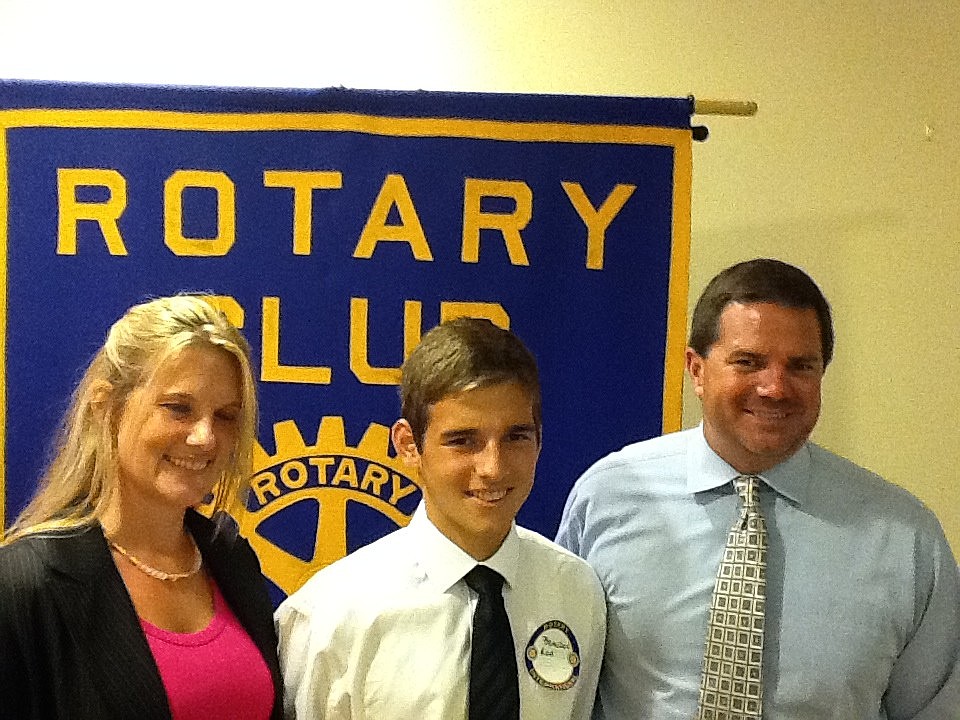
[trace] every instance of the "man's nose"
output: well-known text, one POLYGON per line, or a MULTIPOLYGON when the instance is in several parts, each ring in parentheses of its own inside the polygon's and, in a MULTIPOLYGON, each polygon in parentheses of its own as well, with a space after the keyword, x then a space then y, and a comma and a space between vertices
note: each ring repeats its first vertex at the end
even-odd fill
POLYGON ((776 364, 772 364, 762 370, 758 379, 757 390, 758 394, 764 397, 775 399, 781 399, 786 395, 788 388, 788 380, 786 368, 776 364))

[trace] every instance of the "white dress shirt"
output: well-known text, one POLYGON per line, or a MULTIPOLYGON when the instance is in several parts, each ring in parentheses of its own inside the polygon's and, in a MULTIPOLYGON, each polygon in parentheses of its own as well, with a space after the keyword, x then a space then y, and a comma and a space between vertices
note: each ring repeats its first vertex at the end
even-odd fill
MULTIPOLYGON (((462 578, 477 562, 437 530, 420 506, 410 524, 321 570, 276 610, 287 715, 303 720, 454 720, 466 719, 472 616, 477 597, 462 578)), ((538 534, 515 525, 495 555, 483 562, 504 576, 504 600, 514 638, 519 676, 522 720, 587 720, 591 714, 603 652, 606 613, 603 592, 593 570, 581 559, 538 534)))

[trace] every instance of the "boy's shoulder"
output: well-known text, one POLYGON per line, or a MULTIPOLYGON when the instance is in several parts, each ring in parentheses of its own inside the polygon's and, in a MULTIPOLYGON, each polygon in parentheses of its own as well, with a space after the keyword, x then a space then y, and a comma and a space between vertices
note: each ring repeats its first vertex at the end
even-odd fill
POLYGON ((593 568, 583 559, 550 539, 533 530, 517 525, 516 530, 521 543, 521 563, 531 573, 551 576, 565 584, 602 595, 602 589, 593 568))
POLYGON ((288 597, 283 604, 289 608, 312 607, 319 602, 329 605, 333 598, 364 597, 390 583, 390 577, 400 572, 405 565, 404 534, 401 528, 357 549, 314 573, 302 586, 288 597))

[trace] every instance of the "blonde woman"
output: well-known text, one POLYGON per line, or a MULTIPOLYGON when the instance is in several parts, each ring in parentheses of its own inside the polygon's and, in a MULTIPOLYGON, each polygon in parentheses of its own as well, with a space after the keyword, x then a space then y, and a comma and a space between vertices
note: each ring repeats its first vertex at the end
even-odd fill
POLYGON ((0 552, 0 710, 5 718, 31 719, 264 720, 280 718, 282 705, 271 607, 255 554, 228 524, 210 521, 192 509, 213 491, 214 517, 238 499, 249 475, 256 420, 256 398, 247 342, 221 313, 199 296, 183 295, 153 300, 131 308, 110 330, 105 343, 84 374, 62 426, 58 447, 33 499, 6 534, 0 552))

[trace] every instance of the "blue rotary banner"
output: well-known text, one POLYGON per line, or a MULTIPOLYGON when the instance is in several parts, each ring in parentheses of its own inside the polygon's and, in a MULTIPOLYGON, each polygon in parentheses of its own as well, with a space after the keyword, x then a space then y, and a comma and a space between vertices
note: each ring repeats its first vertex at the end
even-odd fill
POLYGON ((237 519, 257 550, 277 601, 319 568, 408 521, 421 496, 418 480, 392 455, 387 431, 399 412, 396 386, 403 357, 436 322, 459 315, 484 316, 517 332, 540 362, 544 400, 544 441, 536 486, 518 521, 552 537, 571 483, 593 460, 625 443, 679 428, 689 249, 691 151, 690 100, 460 93, 134 87, 0 81, 0 230, 4 255, 3 460, 0 482, 0 518, 9 523, 31 494, 72 387, 115 319, 129 306, 147 297, 189 290, 206 292, 241 326, 253 346, 263 412, 250 500, 237 519))

